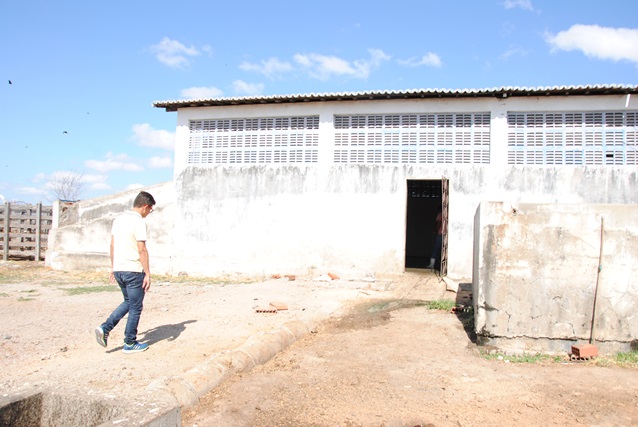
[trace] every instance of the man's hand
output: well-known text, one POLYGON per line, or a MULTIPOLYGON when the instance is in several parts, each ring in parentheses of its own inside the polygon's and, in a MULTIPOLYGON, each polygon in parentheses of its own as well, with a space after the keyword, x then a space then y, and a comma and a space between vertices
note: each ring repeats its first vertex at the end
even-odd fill
POLYGON ((109 283, 113 284, 116 283, 115 276, 114 278, 114 274, 111 270, 109 277, 109 283))
POLYGON ((151 277, 149 265, 149 255, 146 246, 145 241, 139 241, 137 242, 139 257, 140 255, 140 261, 142 265, 144 274, 145 274, 142 287, 145 292, 149 290, 151 285, 151 277))
POLYGON ((150 274, 145 274, 145 275, 142 286, 144 291, 146 292, 150 289, 151 283, 151 278, 150 274))

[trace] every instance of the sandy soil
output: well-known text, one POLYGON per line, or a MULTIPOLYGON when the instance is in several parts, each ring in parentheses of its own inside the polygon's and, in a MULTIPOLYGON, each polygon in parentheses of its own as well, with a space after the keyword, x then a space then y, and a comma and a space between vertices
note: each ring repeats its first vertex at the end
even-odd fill
POLYGON ((466 329, 469 314, 426 309, 422 302, 463 296, 449 292, 433 274, 406 274, 396 278, 320 281, 315 278, 271 279, 250 283, 223 283, 203 280, 155 281, 146 299, 138 338, 152 346, 147 352, 131 355, 121 353, 123 323, 112 332, 107 350, 95 344, 93 331, 122 299, 116 288, 109 291, 104 274, 71 273, 48 270, 39 263, 1 262, 0 267, 0 358, 2 362, 0 394, 8 396, 44 388, 148 406, 150 412, 156 403, 148 385, 164 377, 177 376, 201 364, 215 354, 241 346, 250 337, 295 320, 317 325, 313 331, 265 364, 228 379, 192 407, 183 408, 183 426, 414 426, 421 425, 454 426, 524 424, 529 425, 586 425, 595 426, 638 425, 638 368, 601 367, 585 362, 518 364, 482 358, 466 329), (256 311, 274 301, 285 302, 289 309, 270 314, 256 311))
POLYGON ((510 363, 480 357, 478 349, 471 342, 458 317, 450 313, 409 306, 407 300, 405 305, 389 311, 369 312, 376 304, 362 303, 343 319, 328 321, 314 334, 298 341, 266 364, 226 382, 201 400, 200 404, 185 411, 183 419, 184 426, 490 426, 520 425, 535 426, 638 426, 638 369, 603 367, 581 362, 546 363, 542 364, 510 363))

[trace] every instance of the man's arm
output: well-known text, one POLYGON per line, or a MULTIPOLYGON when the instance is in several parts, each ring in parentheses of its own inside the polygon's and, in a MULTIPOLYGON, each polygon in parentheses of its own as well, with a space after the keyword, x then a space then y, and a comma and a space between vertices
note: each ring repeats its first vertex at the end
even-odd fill
POLYGON ((149 255, 146 246, 145 241, 139 241, 137 242, 140 259, 141 264, 142 264, 145 275, 143 283, 143 287, 144 291, 148 291, 150 287, 151 283, 151 276, 149 262, 149 255))

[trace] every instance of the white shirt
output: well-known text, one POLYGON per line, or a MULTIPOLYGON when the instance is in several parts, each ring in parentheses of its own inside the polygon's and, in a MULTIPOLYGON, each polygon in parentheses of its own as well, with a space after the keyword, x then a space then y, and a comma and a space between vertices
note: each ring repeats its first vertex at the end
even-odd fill
POLYGON ((113 271, 139 272, 143 272, 143 266, 141 265, 137 242, 146 242, 147 236, 146 225, 141 215, 135 211, 131 210, 123 213, 113 221, 111 234, 113 238, 114 245, 113 264, 113 271))

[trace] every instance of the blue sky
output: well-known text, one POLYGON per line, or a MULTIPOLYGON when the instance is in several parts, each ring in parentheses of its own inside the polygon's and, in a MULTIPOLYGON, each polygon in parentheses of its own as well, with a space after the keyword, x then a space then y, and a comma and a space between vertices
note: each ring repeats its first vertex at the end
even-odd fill
POLYGON ((171 180, 176 114, 152 107, 153 101, 195 98, 377 90, 490 88, 504 86, 540 86, 606 84, 638 84, 638 3, 634 0, 470 0, 318 1, 190 1, 138 0, 125 2, 0 0, 0 202, 51 203, 49 183, 66 174, 78 174, 84 183, 83 200, 171 180))

